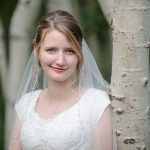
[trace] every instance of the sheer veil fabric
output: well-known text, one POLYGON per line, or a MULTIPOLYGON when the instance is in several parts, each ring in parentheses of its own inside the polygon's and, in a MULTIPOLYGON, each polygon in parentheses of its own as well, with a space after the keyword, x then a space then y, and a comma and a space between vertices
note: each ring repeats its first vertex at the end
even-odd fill
MULTIPOLYGON (((79 78, 75 73, 74 77, 75 83, 78 84, 79 90, 79 95, 84 86, 84 89, 95 88, 102 91, 107 93, 109 84, 105 81, 100 72, 93 56, 88 46, 85 41, 83 39, 82 43, 83 63, 80 71, 79 78)), ((38 64, 37 59, 34 54, 34 51, 31 55, 24 74, 17 96, 16 101, 16 103, 21 100, 21 97, 27 93, 40 89, 43 89, 47 87, 47 81, 46 77, 43 72, 40 68, 38 64)), ((14 124, 12 128, 12 131, 10 143, 10 148, 11 150, 11 145, 16 142, 16 139, 20 136, 21 126, 22 122, 18 119, 17 115, 14 111, 15 115, 14 120, 14 124)), ((93 131, 91 136, 92 138, 92 146, 91 150, 104 150, 100 148, 102 144, 100 141, 105 141, 100 139, 104 138, 97 134, 97 132, 98 128, 91 125, 91 130, 93 131)), ((114 138, 112 136, 114 147, 113 145, 113 150, 116 150, 116 147, 114 138)), ((111 121, 109 125, 106 126, 112 126, 112 122, 111 121)), ((82 120, 81 123, 82 125, 82 120)))
MULTIPOLYGON (((101 74, 93 56, 85 40, 83 40, 82 45, 83 61, 84 59, 83 64, 80 73, 79 82, 78 80, 79 87, 92 88, 96 88, 107 92, 109 85, 104 79, 101 74)), ((43 89, 47 87, 47 80, 42 71, 39 67, 38 64, 37 59, 34 54, 34 52, 33 52, 30 57, 21 83, 20 88, 17 95, 16 102, 25 94, 34 90, 39 89, 43 89)), ((75 80, 77 80, 77 77, 75 77, 75 80)))

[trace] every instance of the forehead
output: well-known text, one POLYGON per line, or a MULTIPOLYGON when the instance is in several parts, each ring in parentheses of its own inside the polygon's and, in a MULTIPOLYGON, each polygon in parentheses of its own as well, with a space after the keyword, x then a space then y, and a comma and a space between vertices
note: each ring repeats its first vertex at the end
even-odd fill
POLYGON ((57 30, 53 30, 55 29, 51 30, 48 30, 43 33, 43 39, 41 45, 46 46, 64 46, 62 45, 67 46, 71 47, 72 45, 71 43, 64 34, 57 30))

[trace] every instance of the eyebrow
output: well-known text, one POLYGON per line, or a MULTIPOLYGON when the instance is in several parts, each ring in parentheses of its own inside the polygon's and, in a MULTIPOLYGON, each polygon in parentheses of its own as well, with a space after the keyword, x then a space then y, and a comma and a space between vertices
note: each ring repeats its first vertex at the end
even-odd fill
POLYGON ((63 49, 68 49, 73 50, 75 49, 71 47, 67 47, 63 49))
MULTIPOLYGON (((57 49, 59 47, 53 46, 47 46, 43 48, 45 49, 52 48, 57 49)), ((69 49, 74 50, 74 48, 72 47, 65 47, 62 49, 69 49)))
POLYGON ((53 46, 48 46, 46 47, 43 48, 46 49, 52 48, 57 49, 57 47, 53 46))

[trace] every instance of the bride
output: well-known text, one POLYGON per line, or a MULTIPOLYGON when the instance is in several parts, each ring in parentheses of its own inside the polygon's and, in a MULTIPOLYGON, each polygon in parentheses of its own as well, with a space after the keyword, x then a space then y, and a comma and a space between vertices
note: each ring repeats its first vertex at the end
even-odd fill
POLYGON ((34 49, 27 67, 20 90, 18 93, 17 101, 15 107, 16 116, 11 138, 10 145, 10 150, 87 150, 112 150, 113 148, 111 111, 110 102, 107 92, 107 84, 102 77, 88 47, 83 39, 82 32, 78 24, 72 15, 65 11, 61 10, 57 10, 49 13, 41 19, 37 27, 34 43, 34 49))

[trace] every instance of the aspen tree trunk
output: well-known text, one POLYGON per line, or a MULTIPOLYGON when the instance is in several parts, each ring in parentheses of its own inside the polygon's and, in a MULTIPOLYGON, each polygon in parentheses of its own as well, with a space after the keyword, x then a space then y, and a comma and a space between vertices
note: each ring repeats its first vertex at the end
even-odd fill
POLYGON ((18 3, 12 18, 10 29, 10 49, 9 47, 10 55, 10 62, 9 69, 7 73, 8 75, 7 79, 6 102, 6 117, 5 115, 6 121, 6 147, 7 147, 9 139, 11 127, 12 122, 14 105, 21 77, 24 71, 25 67, 26 64, 29 57, 29 52, 32 42, 32 28, 39 10, 41 2, 41 0, 19 0, 18 3))
POLYGON ((113 24, 113 56, 112 67, 111 90, 112 101, 114 117, 113 119, 114 123, 114 129, 116 133, 117 142, 117 146, 118 150, 149 150, 148 143, 149 142, 148 137, 148 112, 149 108, 148 97, 149 61, 148 62, 149 56, 149 31, 150 33, 148 22, 150 20, 149 16, 150 12, 150 1, 146 0, 115 0, 115 6, 113 24))
MULTIPOLYGON (((149 107, 148 116, 148 133, 149 137, 148 139, 149 143, 148 141, 148 147, 150 147, 150 109, 149 107)), ((148 93, 149 105, 150 107, 150 83, 148 83, 149 85, 148 89, 148 93)), ((150 73, 149 75, 149 82, 150 80, 150 73)))

